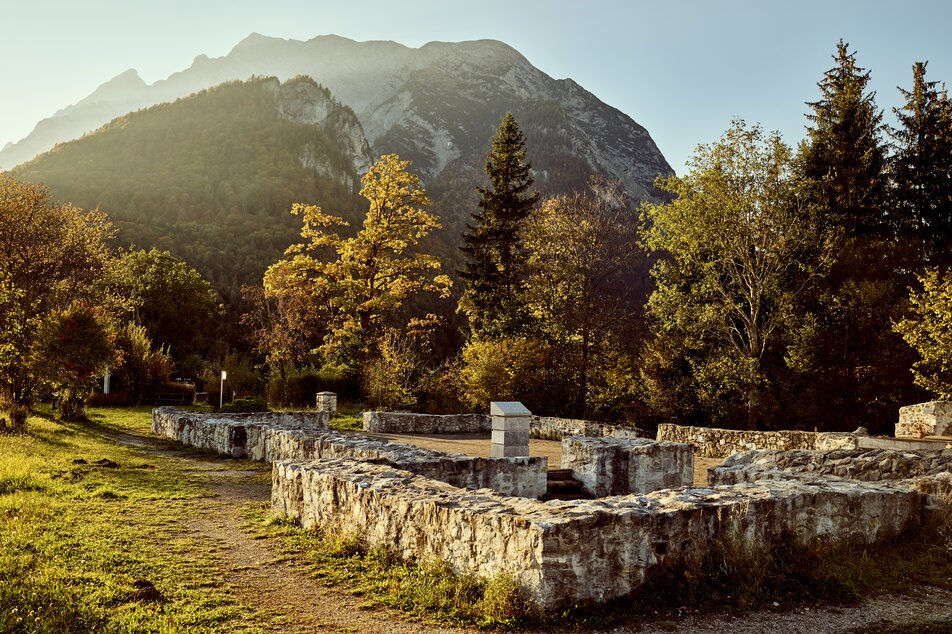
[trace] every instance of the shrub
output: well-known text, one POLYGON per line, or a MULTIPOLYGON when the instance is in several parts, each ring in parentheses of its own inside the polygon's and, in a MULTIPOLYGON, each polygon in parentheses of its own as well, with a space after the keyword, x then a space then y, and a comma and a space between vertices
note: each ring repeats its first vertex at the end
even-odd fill
POLYGON ((87 406, 94 407, 124 407, 132 404, 132 396, 127 390, 120 390, 107 394, 99 392, 93 393, 88 396, 86 400, 87 406))
POLYGON ((268 403, 291 407, 315 407, 315 398, 317 393, 323 391, 334 392, 338 397, 338 402, 348 401, 352 402, 359 399, 360 393, 358 381, 338 368, 326 367, 319 370, 312 367, 307 367, 294 370, 287 375, 287 396, 285 400, 278 375, 272 375, 269 380, 267 388, 268 403))
POLYGON ((471 407, 484 412, 491 401, 519 400, 533 411, 550 411, 553 406, 553 390, 548 378, 548 369, 554 353, 550 346, 539 340, 524 338, 513 338, 494 341, 472 341, 462 351, 462 365, 460 376, 463 400, 471 407))
POLYGON ((14 404, 10 409, 9 413, 10 417, 10 430, 13 432, 18 433, 25 430, 27 419, 30 413, 29 407, 19 404, 14 404))

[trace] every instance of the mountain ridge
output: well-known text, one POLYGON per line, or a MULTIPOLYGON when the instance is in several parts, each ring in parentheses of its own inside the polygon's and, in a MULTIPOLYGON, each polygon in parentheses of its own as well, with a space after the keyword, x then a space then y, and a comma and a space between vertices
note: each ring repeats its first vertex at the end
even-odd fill
MULTIPOLYGON (((374 154, 396 152, 413 161, 426 181, 435 181, 447 168, 477 176, 490 138, 505 111, 513 111, 525 129, 528 142, 561 147, 560 152, 578 152, 584 165, 574 166, 573 172, 599 173, 620 180, 637 200, 656 197, 651 184, 656 176, 674 173, 645 129, 622 112, 608 105, 570 79, 554 79, 532 65, 520 52, 502 41, 486 39, 461 42, 429 42, 418 48, 383 40, 360 42, 336 35, 320 35, 308 40, 283 39, 252 33, 221 57, 196 56, 191 66, 148 85, 131 68, 101 85, 87 97, 40 122, 28 137, 0 151, 0 167, 10 169, 71 136, 75 139, 125 113, 176 99, 223 82, 272 75, 283 81, 302 74, 313 78, 357 114, 374 154), (600 121, 591 121, 591 112, 599 112, 600 121), (557 134, 545 124, 560 126, 557 134)), ((555 167, 543 152, 536 157, 541 188, 555 191, 567 188, 559 184, 546 183, 546 177, 555 167)), ((557 160, 570 163, 576 158, 561 158, 557 160)), ((568 188, 579 186, 577 177, 568 188)))

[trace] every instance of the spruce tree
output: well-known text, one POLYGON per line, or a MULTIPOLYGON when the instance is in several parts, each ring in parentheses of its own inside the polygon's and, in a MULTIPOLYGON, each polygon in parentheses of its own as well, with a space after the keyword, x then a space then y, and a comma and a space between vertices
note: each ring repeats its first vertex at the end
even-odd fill
POLYGON ((927 62, 917 62, 913 67, 913 85, 911 90, 899 89, 906 102, 901 108, 893 108, 900 126, 891 132, 896 148, 893 169, 895 184, 895 207, 893 221, 900 243, 907 247, 906 267, 920 270, 928 266, 947 266, 952 260, 949 250, 952 246, 952 107, 944 88, 939 89, 939 82, 925 80, 927 62))
POLYGON ((496 339, 525 333, 528 323, 527 312, 521 297, 524 285, 526 256, 521 234, 523 223, 538 200, 540 194, 530 191, 532 185, 531 166, 527 159, 524 138, 514 117, 508 112, 497 131, 487 157, 486 172, 491 185, 487 188, 478 188, 481 197, 478 212, 471 214, 474 223, 467 225, 462 250, 466 257, 466 267, 459 273, 468 286, 459 305, 469 318, 471 339, 496 339))
POLYGON ((848 238, 878 236, 884 231, 882 207, 885 188, 886 152, 883 140, 882 112, 875 105, 875 93, 866 91, 871 74, 857 65, 855 54, 849 52, 847 43, 840 40, 834 59, 836 63, 819 84, 822 99, 807 104, 814 112, 806 116, 814 125, 807 128, 808 138, 801 151, 802 171, 810 185, 813 201, 825 208, 828 226, 840 227, 848 238))

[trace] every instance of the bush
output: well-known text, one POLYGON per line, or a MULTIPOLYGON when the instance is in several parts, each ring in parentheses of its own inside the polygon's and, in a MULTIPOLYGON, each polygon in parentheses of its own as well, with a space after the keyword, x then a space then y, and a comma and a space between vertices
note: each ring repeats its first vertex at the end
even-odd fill
POLYGON ((132 404, 132 397, 130 393, 124 390, 107 393, 96 392, 89 395, 86 400, 87 406, 94 407, 124 407, 132 404))
POLYGON ((555 352, 547 343, 538 340, 525 338, 514 338, 495 341, 472 341, 462 351, 462 366, 460 374, 463 402, 479 411, 486 411, 491 401, 520 401, 533 412, 546 413, 559 405, 552 398, 558 396, 558 390, 550 383, 548 368, 554 360, 555 352))
POLYGON ((255 397, 251 396, 237 399, 231 402, 223 404, 219 411, 226 413, 266 412, 270 411, 266 402, 260 397, 255 397))
POLYGON ((342 371, 336 368, 324 368, 320 370, 310 367, 293 370, 287 377, 287 399, 284 398, 279 378, 275 372, 270 377, 267 388, 268 403, 289 407, 314 407, 316 394, 322 391, 334 392, 338 397, 338 402, 353 402, 359 400, 360 394, 359 385, 356 379, 347 375, 342 371))

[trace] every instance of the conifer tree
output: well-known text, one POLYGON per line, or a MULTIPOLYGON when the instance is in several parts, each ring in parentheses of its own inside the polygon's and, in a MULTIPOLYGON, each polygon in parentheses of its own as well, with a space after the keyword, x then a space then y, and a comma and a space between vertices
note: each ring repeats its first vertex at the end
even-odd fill
POLYGON ((491 185, 487 188, 478 188, 481 198, 478 212, 472 214, 473 224, 467 226, 462 249, 467 258, 465 270, 459 273, 468 285, 459 305, 469 318, 471 337, 493 339, 520 334, 526 329, 528 318, 521 297, 524 282, 526 255, 522 242, 522 225, 539 198, 539 193, 530 191, 532 185, 531 166, 527 159, 524 138, 514 117, 508 112, 500 125, 487 158, 486 171, 491 185))
POLYGON ((946 92, 936 81, 925 81, 927 62, 917 62, 913 67, 913 85, 911 90, 899 89, 906 102, 901 108, 893 108, 900 126, 891 133, 896 146, 893 171, 895 180, 895 200, 894 225, 900 242, 909 248, 908 267, 921 270, 928 265, 946 266, 950 263, 952 243, 952 108, 946 92))
POLYGON ((807 104, 814 112, 806 116, 814 125, 807 129, 808 140, 801 149, 802 170, 809 183, 814 202, 825 208, 828 226, 841 227, 848 238, 860 236, 879 236, 883 229, 882 201, 885 190, 886 153, 883 138, 882 112, 875 105, 875 93, 866 91, 871 74, 857 65, 855 53, 848 52, 848 44, 840 40, 834 57, 836 64, 818 85, 821 91, 821 99, 807 104))

